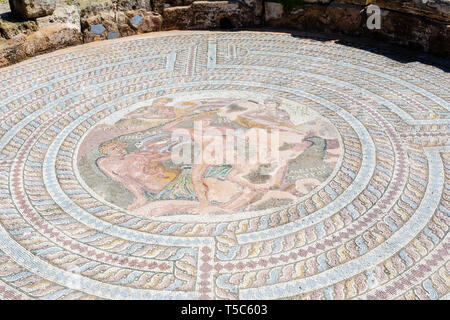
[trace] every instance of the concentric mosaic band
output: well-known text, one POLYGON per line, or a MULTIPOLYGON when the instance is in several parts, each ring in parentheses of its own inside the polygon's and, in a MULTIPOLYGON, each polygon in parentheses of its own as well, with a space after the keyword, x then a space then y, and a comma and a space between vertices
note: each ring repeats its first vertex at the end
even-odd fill
POLYGON ((449 299, 450 149, 450 76, 444 69, 418 62, 406 63, 365 48, 278 33, 250 32, 184 32, 162 33, 86 45, 32 59, 0 71, 0 299, 449 299), (244 165, 207 166, 196 179, 196 168, 169 166, 162 155, 148 167, 147 158, 156 155, 151 149, 172 131, 172 124, 182 125, 199 118, 217 128, 231 128, 236 135, 255 126, 281 127, 286 170, 279 181, 269 174, 260 176, 244 165), (208 200, 223 211, 198 212, 199 180, 208 185, 208 200))

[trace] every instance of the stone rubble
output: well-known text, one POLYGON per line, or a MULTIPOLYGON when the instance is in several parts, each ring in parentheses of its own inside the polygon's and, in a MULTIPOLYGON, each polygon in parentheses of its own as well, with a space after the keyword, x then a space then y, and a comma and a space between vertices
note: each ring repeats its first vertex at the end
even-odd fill
POLYGON ((16 17, 27 19, 32 19, 46 16, 52 14, 55 9, 56 4, 56 0, 9 0, 11 11, 16 17))

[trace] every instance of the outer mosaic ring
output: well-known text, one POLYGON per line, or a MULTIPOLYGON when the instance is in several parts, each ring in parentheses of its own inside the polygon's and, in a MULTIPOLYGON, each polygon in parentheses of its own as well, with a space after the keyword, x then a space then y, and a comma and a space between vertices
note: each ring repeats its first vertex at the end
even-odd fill
POLYGON ((2 70, 0 93, 0 294, 5 298, 77 299, 82 298, 180 299, 185 298, 238 299, 314 298, 319 299, 415 298, 424 299, 446 299, 448 295, 449 154, 448 141, 450 76, 440 69, 419 63, 406 65, 370 51, 338 44, 271 33, 212 33, 198 32, 155 35, 93 44, 33 59, 2 70), (90 193, 76 173, 75 151, 86 132, 105 117, 140 101, 174 94, 207 91, 243 91, 281 97, 312 108, 330 121, 339 131, 344 152, 336 169, 326 182, 292 205, 273 211, 236 214, 219 218, 136 217, 90 193))

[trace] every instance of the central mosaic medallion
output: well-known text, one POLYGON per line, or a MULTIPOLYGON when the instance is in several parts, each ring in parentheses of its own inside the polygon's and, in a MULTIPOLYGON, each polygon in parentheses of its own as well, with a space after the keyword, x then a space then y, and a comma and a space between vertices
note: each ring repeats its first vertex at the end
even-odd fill
POLYGON ((339 133, 329 121, 310 108, 285 99, 240 91, 203 91, 166 96, 139 103, 116 112, 99 122, 87 132, 79 145, 76 157, 78 172, 87 190, 100 200, 105 201, 139 216, 200 215, 212 215, 274 210, 294 202, 310 193, 327 181, 337 166, 342 152, 339 133))

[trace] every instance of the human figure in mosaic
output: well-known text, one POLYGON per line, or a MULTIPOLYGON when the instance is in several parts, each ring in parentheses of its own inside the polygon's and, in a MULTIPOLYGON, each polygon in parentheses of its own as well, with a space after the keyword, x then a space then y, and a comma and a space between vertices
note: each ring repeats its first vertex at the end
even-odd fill
MULTIPOLYGON (((231 213, 250 205, 257 205, 273 199, 284 199, 290 202, 300 195, 307 193, 310 188, 319 185, 321 181, 299 176, 292 167, 302 166, 300 156, 312 146, 318 161, 323 161, 327 152, 326 140, 313 137, 325 133, 316 131, 323 125, 319 120, 315 119, 296 125, 291 121, 289 113, 281 108, 281 102, 274 99, 266 99, 263 105, 250 100, 217 99, 213 101, 194 101, 178 103, 190 112, 180 112, 181 116, 169 119, 152 134, 145 136, 134 144, 139 151, 127 152, 126 144, 119 141, 110 141, 100 146, 103 157, 98 159, 97 164, 101 171, 111 179, 125 186, 135 197, 135 201, 127 208, 138 214, 147 215, 160 215, 177 211, 194 214, 223 213, 231 213), (180 166, 174 165, 173 150, 182 142, 171 140, 172 134, 182 128, 188 135, 192 147, 201 142, 194 150, 201 161, 191 158, 189 163, 180 166), (255 159, 260 153, 239 154, 237 150, 229 150, 225 142, 226 135, 230 135, 250 149, 258 150, 263 147, 275 148, 275 150, 266 150, 268 156, 264 159, 255 159), (278 131, 276 144, 273 140, 275 136, 270 137, 261 145, 261 140, 250 141, 249 137, 259 135, 263 129, 270 133, 274 128, 278 131), (206 157, 219 151, 223 159, 217 163, 205 161, 206 157), (234 154, 234 159, 229 164, 225 156, 230 151, 234 154), (195 131, 193 123, 197 123, 195 131)), ((141 108, 126 117, 142 116, 150 112, 141 108)), ((161 106, 172 101, 168 99, 163 101, 157 101, 156 105, 161 106)))
MULTIPOLYGON (((246 134, 251 136, 252 131, 263 129, 269 131, 278 130, 278 141, 274 144, 270 143, 272 148, 277 148, 277 156, 266 159, 266 162, 246 161, 246 159, 240 159, 227 176, 228 179, 244 187, 239 196, 223 206, 225 208, 234 210, 249 204, 265 201, 272 198, 292 200, 296 198, 288 189, 283 191, 283 184, 284 180, 290 160, 294 159, 307 149, 312 144, 306 140, 307 134, 313 134, 297 127, 291 122, 289 114, 280 108, 280 101, 273 99, 266 99, 264 105, 254 105, 248 103, 244 105, 234 106, 232 112, 221 111, 220 114, 231 119, 247 128, 246 134)), ((271 150, 271 154, 276 150, 271 150)))
MULTIPOLYGON (((218 206, 223 210, 235 210, 251 203, 266 195, 266 197, 274 196, 287 198, 291 200, 295 198, 292 194, 273 190, 280 186, 284 177, 288 160, 302 152, 309 145, 304 143, 296 143, 288 150, 281 151, 284 158, 280 163, 274 163, 275 159, 271 159, 264 163, 259 163, 257 159, 248 159, 236 153, 237 158, 231 163, 220 166, 215 166, 204 162, 192 164, 192 181, 195 192, 200 203, 198 209, 199 213, 211 212, 211 202, 218 202, 214 195, 218 194, 215 190, 221 190, 221 202, 218 206), (212 178, 211 172, 217 171, 218 167, 222 174, 212 178), (228 194, 226 198, 223 193, 228 194)), ((201 138, 203 155, 199 158, 204 159, 208 146, 217 142, 215 135, 224 140, 226 134, 232 134, 238 139, 242 139, 241 135, 249 137, 257 137, 258 133, 257 122, 251 123, 246 123, 249 127, 241 126, 235 127, 231 126, 232 121, 223 121, 223 118, 230 120, 236 119, 236 115, 258 109, 257 103, 250 101, 235 101, 224 110, 221 110, 219 115, 218 110, 193 117, 195 121, 202 123, 202 130, 197 132, 192 127, 189 131, 192 139, 197 142, 201 138), (228 116, 222 117, 223 113, 228 116), (195 137, 198 133, 200 137, 195 137)), ((295 141, 302 141, 304 137, 297 134, 295 141)), ((258 144, 251 146, 245 141, 248 146, 258 150, 258 144)), ((222 143, 225 147, 223 154, 228 151, 226 145, 222 143)), ((267 128, 267 123, 259 127, 267 128)))
MULTIPOLYGON (((167 168, 162 162, 174 159, 170 147, 172 143, 169 134, 163 135, 159 134, 159 138, 149 137, 140 142, 140 151, 128 153, 125 144, 119 141, 112 141, 104 143, 100 148, 104 157, 98 159, 97 164, 101 171, 114 181, 122 184, 133 193, 136 199, 127 209, 132 210, 141 209, 138 211, 153 215, 157 215, 179 210, 197 214, 208 205, 210 211, 213 207, 207 199, 207 192, 223 198, 228 192, 232 192, 233 186, 223 186, 228 183, 223 181, 217 182, 210 178, 202 179, 209 166, 202 163, 193 164, 191 170, 167 168), (201 210, 194 210, 197 206, 201 210)), ((190 117, 182 117, 163 126, 161 132, 171 132, 178 124, 190 120, 190 117)), ((203 122, 207 131, 209 127, 214 117, 205 112, 195 119, 203 122)), ((212 141, 211 131, 202 133, 203 144, 201 150, 206 149, 212 141)), ((226 174, 226 170, 215 174, 207 173, 211 176, 226 174)))
MULTIPOLYGON (((167 168, 162 165, 161 161, 170 160, 170 153, 160 154, 151 149, 132 153, 128 153, 124 144, 118 141, 106 142, 100 147, 101 151, 105 156, 97 160, 97 165, 108 177, 117 182, 121 183, 133 193, 136 199, 127 209, 133 210, 143 206, 149 201, 158 197, 160 193, 178 178, 180 177, 181 170, 167 168)), ((190 190, 184 190, 188 195, 190 190)))

